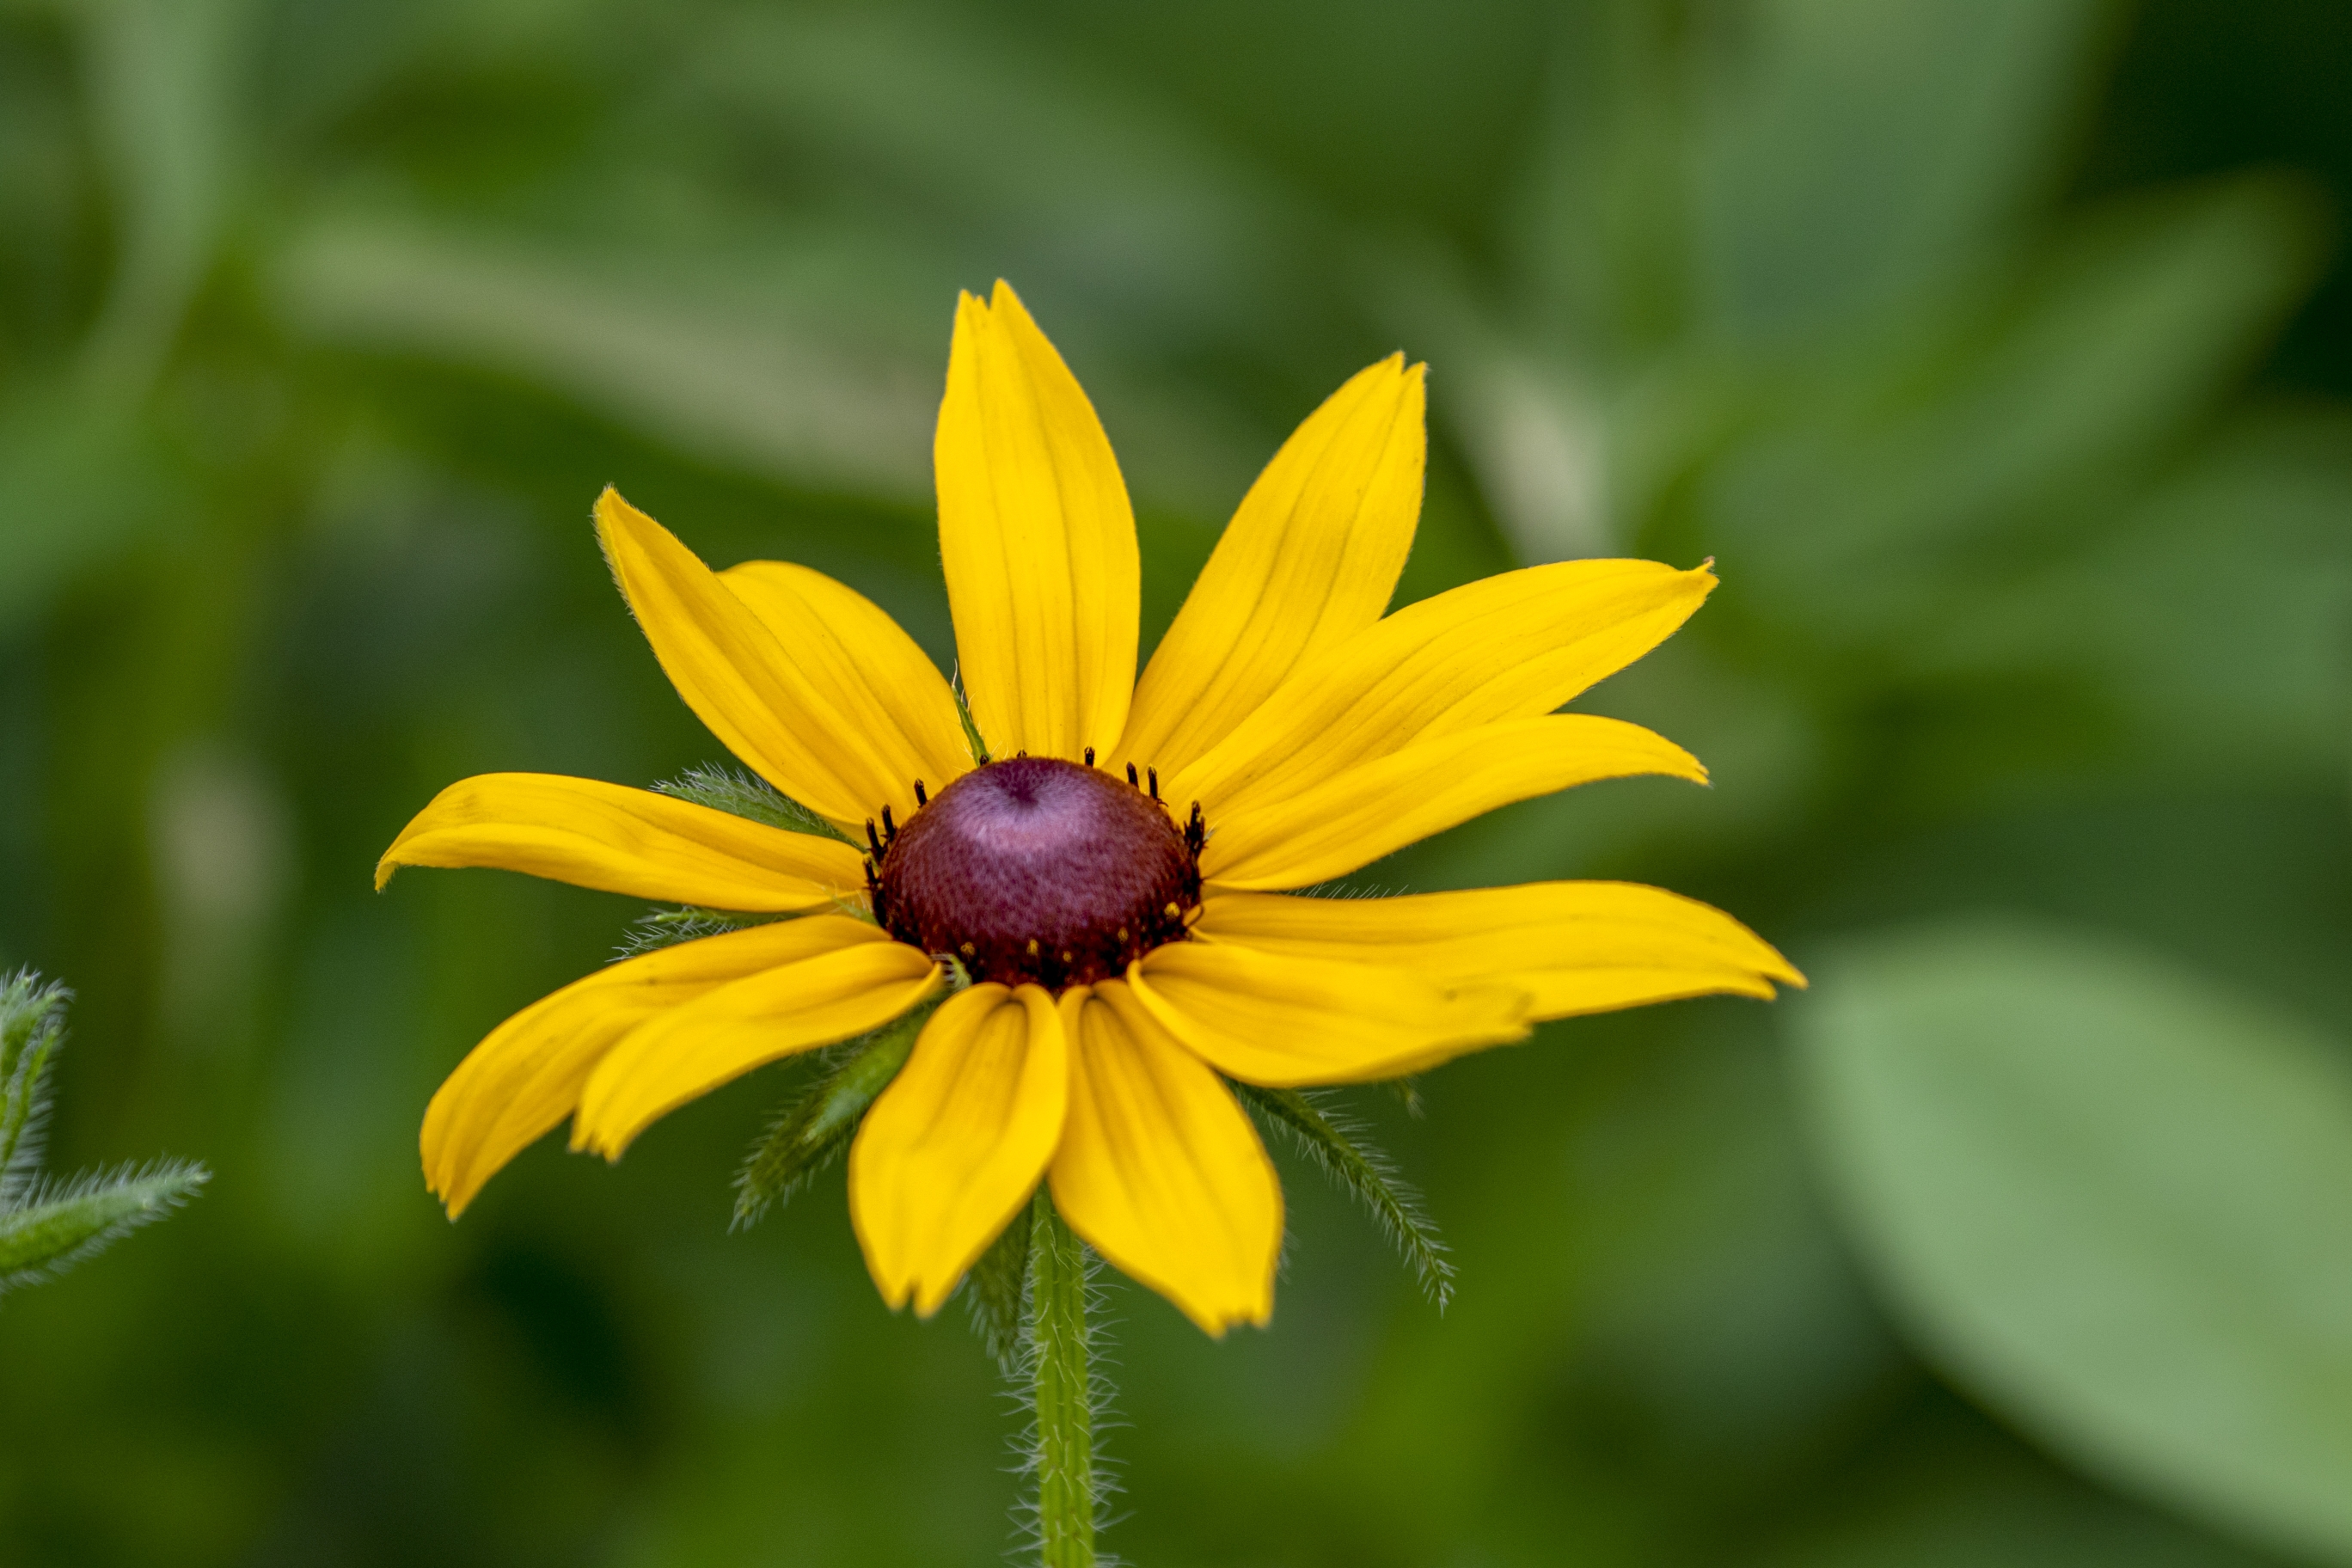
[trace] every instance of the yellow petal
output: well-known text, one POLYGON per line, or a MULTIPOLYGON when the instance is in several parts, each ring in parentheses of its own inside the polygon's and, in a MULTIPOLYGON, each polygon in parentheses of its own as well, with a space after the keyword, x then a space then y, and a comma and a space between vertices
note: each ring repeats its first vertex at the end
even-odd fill
POLYGON ((933 960, 863 921, 841 916, 811 916, 783 926, 770 966, 646 1021, 610 1048, 583 1088, 572 1146, 617 1160, 643 1129, 669 1111, 764 1064, 875 1029, 913 1006, 942 982, 933 960))
POLYGON ((1129 499, 1108 438, 1079 384, 1008 286, 999 281, 992 303, 961 296, 934 448, 941 550, 965 691, 980 732, 997 756, 1021 752, 1076 760, 1088 745, 1108 756, 1124 729, 1134 679, 1139 606, 1139 553, 1129 499))
POLYGON ((1502 574, 1410 605, 1307 662, 1225 741, 1169 781, 1166 796, 1181 806, 1198 799, 1214 824, 1221 813, 1249 809, 1295 793, 1307 784, 1425 741, 1498 721, 1545 715, 1659 644, 1693 613, 1717 582, 1706 568, 1685 572, 1643 561, 1575 561, 1502 574))
POLYGON ((1154 766, 1171 776, 1226 736, 1301 662, 1376 623, 1385 609, 1412 545, 1422 499, 1425 452, 1423 366, 1407 368, 1402 353, 1357 374, 1300 426, 1250 489, 1143 675, 1116 763, 1154 766))
POLYGON ((1254 893, 1214 893, 1205 900, 1193 933, 1206 942, 1227 942, 1272 955, 1405 970, 1445 986, 1506 985, 1527 991, 1538 1021, 1716 993, 1771 998, 1775 982, 1801 986, 1805 980, 1780 953, 1731 917, 1706 904, 1660 889, 1628 883, 1572 881, 1380 899, 1329 900, 1254 893))
POLYGON ((845 684, 824 661, 809 664, 814 641, 782 644, 749 605, 667 531, 608 489, 596 503, 598 533, 620 586, 667 675, 680 696, 729 750, 787 795, 854 832, 887 802, 912 809, 911 783, 903 759, 887 756, 870 734, 877 712, 856 701, 863 689, 845 684))
POLYGON ((889 778, 903 781, 887 799, 904 816, 916 808, 908 784, 920 778, 933 794, 973 766, 950 685, 920 647, 883 610, 856 591, 814 570, 786 563, 757 561, 741 563, 719 574, 721 581, 749 605, 801 671, 872 745, 889 778))
POLYGON ((1272 1312, 1274 1279, 1284 1231, 1279 1181, 1249 1120, 1215 1073, 1171 1037, 1120 982, 1065 992, 1059 1005, 1071 1057, 1068 1119, 1049 1173, 1055 1204, 1072 1226, 1119 1270, 1164 1295, 1213 1337, 1235 1322, 1265 1323, 1272 1312))
POLYGON ((1126 984, 1176 1039, 1232 1079, 1276 1087, 1367 1081, 1408 1073, 1476 1047, 1525 1037, 1527 997, 1512 989, 1478 988, 1450 992, 1420 976, 1399 970, 1263 953, 1233 944, 1180 941, 1153 950, 1129 969, 1126 984))
POLYGON ((863 897, 863 862, 857 851, 835 839, 786 831, 653 792, 554 774, 492 773, 463 780, 446 788, 404 828, 376 867, 379 890, 400 866, 497 868, 651 900, 745 911, 792 911, 863 897))
POLYGON ((849 1153, 849 1183, 852 1220, 877 1289, 894 1310, 911 1299, 919 1316, 935 1312, 970 1267, 1032 1195, 1062 1134, 1070 1076, 1063 1027, 1050 995, 1034 984, 1013 990, 992 983, 973 985, 946 1001, 926 1026, 906 1066, 867 1114, 849 1153))
POLYGON ((1705 783, 1705 770, 1687 752, 1641 727, 1591 715, 1554 715, 1493 724, 1420 742, 1260 807, 1210 821, 1211 834, 1202 862, 1203 876, 1216 888, 1237 890, 1296 889, 1342 876, 1392 851, 1501 805, 1603 778, 1657 773, 1705 783))
POLYGON ((616 1041, 649 1019, 772 965, 803 943, 800 922, 778 922, 683 943, 614 963, 544 998, 509 1018, 474 1047, 432 1099, 422 1130, 421 1151, 428 1187, 444 1200, 453 1219, 465 1209, 484 1184, 515 1154, 573 1113, 587 1078, 616 1041))

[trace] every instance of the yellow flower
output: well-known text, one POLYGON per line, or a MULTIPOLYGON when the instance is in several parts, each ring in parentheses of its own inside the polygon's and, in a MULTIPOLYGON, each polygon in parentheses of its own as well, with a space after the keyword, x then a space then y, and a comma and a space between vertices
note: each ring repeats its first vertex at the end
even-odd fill
POLYGON ((517 1014, 475 1048, 431 1101, 421 1138, 426 1179, 455 1216, 507 1160, 569 1116, 573 1146, 615 1158, 656 1118, 760 1066, 875 1029, 969 975, 939 1007, 856 1133, 847 1172, 855 1227, 883 1297, 930 1314, 1044 1180, 1066 1220, 1115 1266, 1165 1295, 1208 1332, 1268 1319, 1284 1219, 1277 1177, 1225 1079, 1280 1088, 1387 1079, 1525 1035, 1535 1021, 1717 992, 1767 997, 1798 973, 1743 926, 1707 906, 1646 886, 1579 881, 1372 900, 1295 895, 1498 805, 1612 775, 1705 776, 1691 755, 1636 725, 1556 710, 1670 636, 1711 591, 1713 574, 1630 560, 1566 562, 1496 575, 1383 616, 1416 528, 1425 454, 1422 368, 1395 356, 1359 373, 1303 424, 1253 486, 1139 682, 1139 557, 1129 502, 1108 439, 1078 384, 1008 287, 961 300, 935 447, 941 551, 971 720, 995 761, 974 755, 950 685, 884 611, 805 567, 753 561, 718 574, 610 489, 596 505, 598 533, 623 592, 678 694, 732 752, 775 786, 870 847, 780 829, 653 792, 547 774, 483 774, 446 789, 402 832, 379 866, 494 866, 671 903, 795 916, 620 961, 517 1014))

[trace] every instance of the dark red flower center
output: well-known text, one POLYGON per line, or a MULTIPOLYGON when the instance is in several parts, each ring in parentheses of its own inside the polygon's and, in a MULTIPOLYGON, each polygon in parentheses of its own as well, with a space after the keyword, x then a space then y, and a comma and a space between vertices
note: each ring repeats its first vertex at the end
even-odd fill
POLYGON ((1108 773, 1066 761, 1020 756, 986 764, 953 782, 905 825, 876 837, 879 864, 868 866, 876 917, 893 935, 929 952, 960 958, 973 981, 1035 982, 1054 990, 1114 977, 1143 952, 1184 936, 1186 918, 1201 900, 1198 855, 1202 834, 1196 810, 1191 830, 1180 830, 1151 794, 1108 773))

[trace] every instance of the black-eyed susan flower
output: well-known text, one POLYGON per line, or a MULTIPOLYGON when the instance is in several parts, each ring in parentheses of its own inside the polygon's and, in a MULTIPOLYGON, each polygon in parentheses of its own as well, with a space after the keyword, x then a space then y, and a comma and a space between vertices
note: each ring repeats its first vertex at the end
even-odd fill
POLYGON ((1684 750, 1635 724, 1559 710, 1673 634, 1715 585, 1711 573, 1619 559, 1512 571, 1385 614, 1416 528, 1424 460, 1423 369, 1394 356, 1355 375, 1303 424, 1253 486, 1139 681, 1139 555, 1128 496, 1109 444, 1080 386, 1007 286, 989 300, 961 300, 935 447, 941 549, 966 701, 887 614, 842 584, 794 564, 752 561, 716 574, 662 527, 607 489, 595 523, 620 587, 679 695, 738 759, 838 833, 793 832, 664 794, 555 775, 483 774, 446 789, 398 837, 379 866, 495 866, 666 902, 783 918, 626 958, 520 1012, 479 1044, 433 1099, 421 1138, 426 1178, 455 1215, 518 1151, 569 1118, 573 1146, 617 1158, 655 1119, 757 1067, 857 1036, 933 1005, 908 1057, 859 1124, 848 1160, 851 1214, 874 1279, 888 1302, 933 1312, 1044 1183, 1070 1227, 1212 1333, 1269 1317, 1284 1207, 1276 1174, 1229 1083, 1284 1088, 1393 1079, 1526 1034, 1536 1021, 1717 992, 1765 996, 1799 976, 1774 951, 1723 912, 1654 888, 1591 881, 1344 900, 1299 894, 1496 806, 1604 777, 1705 774, 1684 750))

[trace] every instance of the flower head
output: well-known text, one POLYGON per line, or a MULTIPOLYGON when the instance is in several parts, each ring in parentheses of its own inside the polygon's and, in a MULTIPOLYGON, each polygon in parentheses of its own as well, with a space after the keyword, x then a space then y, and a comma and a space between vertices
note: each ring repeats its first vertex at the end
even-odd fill
POLYGON ((1797 972, 1729 916, 1655 888, 1583 881, 1357 900, 1296 894, 1496 806, 1607 776, 1705 773, 1682 749, 1631 723, 1557 710, 1671 635, 1707 595, 1714 576, 1639 561, 1578 561, 1507 573, 1384 615, 1413 537, 1424 461, 1423 372, 1397 356, 1360 372, 1308 418, 1255 483, 1139 682, 1139 563, 1131 510, 1113 453, 1086 395, 1010 289, 961 300, 935 448, 941 549, 968 704, 884 611, 805 567, 753 561, 718 574, 610 489, 596 504, 597 530, 622 590, 678 693, 738 759, 839 831, 799 834, 666 795, 549 774, 487 774, 451 785, 403 830, 379 866, 496 866, 672 903, 788 917, 627 958, 526 1008, 477 1046, 432 1100, 421 1139, 427 1181, 455 1215, 518 1151, 569 1117, 574 1146, 616 1158, 657 1117, 759 1066, 866 1033, 933 1003, 910 1057, 860 1124, 848 1163, 852 1217, 875 1280, 889 1303, 933 1312, 1044 1180, 1067 1221, 1115 1266, 1165 1295, 1210 1333, 1270 1315, 1283 1214, 1277 1178, 1226 1080, 1282 1088, 1395 1078, 1527 1033, 1535 1021, 1717 992, 1768 997, 1797 972))

